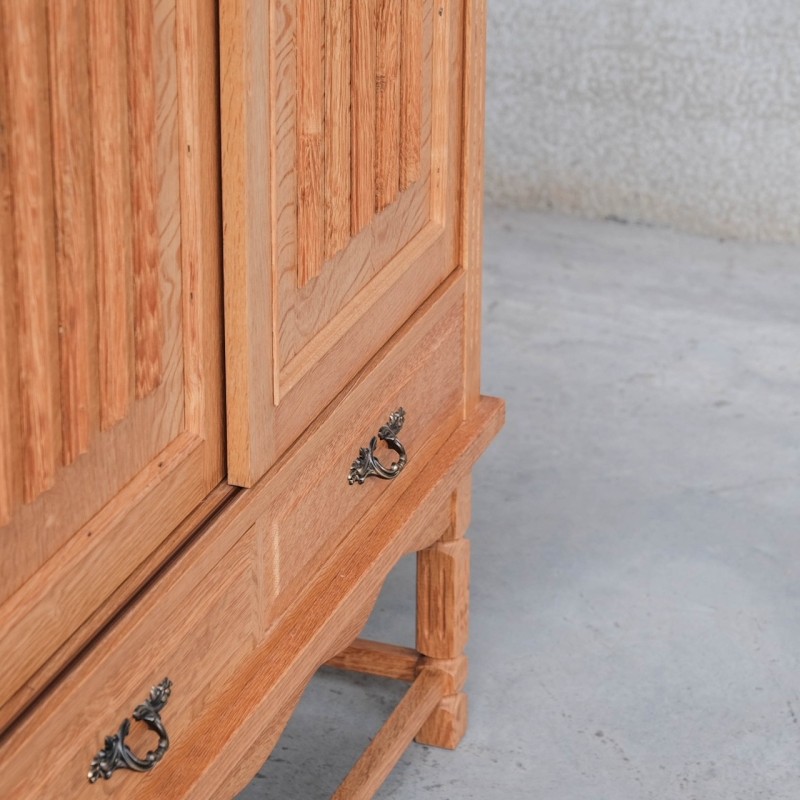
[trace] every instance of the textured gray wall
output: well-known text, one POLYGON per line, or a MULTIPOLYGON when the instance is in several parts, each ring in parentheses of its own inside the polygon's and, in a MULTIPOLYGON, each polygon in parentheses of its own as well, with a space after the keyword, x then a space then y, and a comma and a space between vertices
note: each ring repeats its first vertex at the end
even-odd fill
POLYGON ((508 205, 654 223, 717 236, 800 242, 800 0, 490 0, 487 105, 487 194, 491 200, 508 205))

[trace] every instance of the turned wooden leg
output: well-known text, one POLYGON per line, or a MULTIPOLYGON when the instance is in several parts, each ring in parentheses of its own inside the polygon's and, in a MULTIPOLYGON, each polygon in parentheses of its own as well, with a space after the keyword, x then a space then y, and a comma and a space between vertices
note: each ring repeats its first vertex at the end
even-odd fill
POLYGON ((417 568, 417 649, 423 656, 422 665, 437 668, 448 675, 447 692, 416 737, 418 743, 450 749, 456 748, 467 728, 467 697, 463 690, 467 675, 467 661, 464 651, 468 636, 470 562, 470 542, 464 538, 470 520, 471 502, 471 476, 466 476, 451 498, 450 525, 442 537, 431 547, 418 553, 417 568))

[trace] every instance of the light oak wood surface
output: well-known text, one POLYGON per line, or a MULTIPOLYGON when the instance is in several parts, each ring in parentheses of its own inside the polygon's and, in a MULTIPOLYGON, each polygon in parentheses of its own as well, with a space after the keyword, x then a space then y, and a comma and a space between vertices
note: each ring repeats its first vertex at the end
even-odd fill
POLYGON ((219 240, 218 137, 214 49, 216 6, 207 2, 186 12, 184 0, 115 4, 111 11, 96 0, 66 2, 3 4, 2 93, 4 181, 14 202, 3 210, 4 231, 12 232, 13 250, 4 253, 2 308, 14 324, 2 331, 3 395, 9 401, 0 418, 9 435, 0 439, 0 516, 4 516, 0 570, 0 655, 5 667, 0 690, 0 723, 18 712, 22 688, 103 604, 120 602, 114 594, 223 478, 221 268, 219 240))
POLYGON ((237 296, 228 303, 228 349, 229 480, 250 487, 450 272, 457 268, 460 155, 461 81, 463 7, 458 3, 413 2, 409 8, 394 0, 323 3, 313 0, 276 0, 267 15, 259 3, 238 0, 221 8, 223 176, 226 239, 225 270, 237 296))
MULTIPOLYGON (((470 542, 471 467, 503 423, 503 402, 480 396, 480 304, 485 0, 128 0, 109 6, 98 0, 24 0, 0 5, 0 661, 0 797, 222 798, 241 790, 270 752, 317 667, 324 664, 403 680, 410 690, 334 797, 371 798, 411 740, 454 748, 465 732, 470 542), (163 761, 148 776, 121 770, 92 786, 85 774, 103 742, 165 676, 175 684, 163 716, 172 742, 163 761), (390 567, 410 552, 418 552, 416 649, 357 639, 390 567), (401 405, 407 464, 395 479, 347 485, 351 463, 401 405)), ((154 746, 154 735, 135 723, 128 742, 140 755, 154 746)), ((380 444, 385 463, 397 456, 380 444)))

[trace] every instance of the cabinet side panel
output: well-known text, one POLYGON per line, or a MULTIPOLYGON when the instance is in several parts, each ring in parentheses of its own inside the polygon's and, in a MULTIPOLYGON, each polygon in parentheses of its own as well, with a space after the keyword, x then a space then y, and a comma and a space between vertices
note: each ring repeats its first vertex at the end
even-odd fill
POLYGON ((135 393, 138 398, 146 396, 161 383, 163 338, 158 267, 157 193, 156 170, 156 88, 154 54, 155 27, 153 3, 139 0, 128 0, 126 8, 128 53, 134 68, 128 70, 128 79, 131 143, 131 182, 133 238, 134 340, 135 362, 135 393))
POLYGON ((461 263, 467 273, 466 304, 465 377, 464 412, 467 416, 480 400, 481 310, 482 276, 485 95, 486 41, 486 0, 472 0, 466 4, 464 68, 464 117, 462 171, 462 202, 460 239, 461 263))

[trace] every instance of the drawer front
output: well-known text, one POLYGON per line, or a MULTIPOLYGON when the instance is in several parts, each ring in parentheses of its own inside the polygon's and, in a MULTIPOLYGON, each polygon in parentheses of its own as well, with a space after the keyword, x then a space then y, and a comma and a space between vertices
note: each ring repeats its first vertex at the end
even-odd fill
MULTIPOLYGON (((336 403, 317 433, 286 466, 275 485, 275 499, 269 522, 278 596, 275 609, 278 613, 292 600, 318 566, 366 512, 390 486, 408 487, 419 469, 461 421, 463 388, 464 308, 464 277, 457 272, 409 321, 336 403), (405 452, 406 466, 392 479, 368 477, 363 484, 347 482, 354 461, 395 411, 403 409, 406 417, 397 437, 405 452)), ((377 457, 386 466, 399 459, 398 454, 379 442, 377 457)))
MULTIPOLYGON (((193 736, 193 725, 233 671, 261 640, 264 629, 262 597, 265 593, 259 557, 261 529, 255 524, 219 560, 213 552, 191 554, 177 569, 137 603, 94 646, 91 652, 4 742, 0 750, 0 798, 95 798, 108 795, 118 798, 149 796, 170 797, 169 789, 158 790, 159 764, 148 775, 121 769, 92 785, 87 778, 91 761, 104 745, 105 736, 116 735, 123 720, 148 698, 151 687, 168 677, 173 683, 171 695, 160 715, 171 743, 163 761, 170 759, 170 749, 193 736)), ((138 758, 155 749, 159 738, 142 723, 133 721, 126 741, 138 758)))

